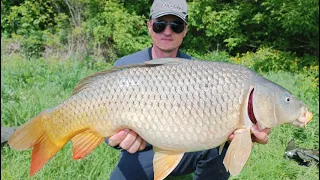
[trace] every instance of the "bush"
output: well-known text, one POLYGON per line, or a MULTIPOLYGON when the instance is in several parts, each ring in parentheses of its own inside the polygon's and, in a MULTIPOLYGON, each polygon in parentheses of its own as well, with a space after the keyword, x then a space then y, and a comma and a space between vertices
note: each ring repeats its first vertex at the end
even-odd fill
POLYGON ((205 52, 214 50, 218 44, 221 50, 226 50, 233 55, 237 53, 243 53, 247 51, 255 51, 262 46, 269 46, 284 51, 296 52, 300 56, 306 54, 319 55, 319 11, 318 2, 314 0, 299 1, 297 0, 289 0, 281 1, 277 0, 255 1, 225 1, 208 0, 204 1, 195 1, 189 2, 189 16, 190 32, 193 35, 187 37, 187 44, 194 50, 205 52))
POLYGON ((122 4, 118 2, 108 1, 95 1, 95 5, 94 3, 90 4, 95 6, 89 7, 89 16, 88 23, 86 27, 87 31, 91 32, 93 40, 93 45, 98 44, 110 46, 112 43, 114 48, 118 52, 119 56, 123 56, 137 51, 151 45, 151 40, 149 37, 148 32, 146 26, 146 17, 137 15, 134 13, 130 14, 124 9, 122 4))
POLYGON ((45 30, 51 28, 55 25, 54 19, 53 17, 57 14, 54 12, 53 3, 49 0, 38 1, 34 0, 28 0, 24 1, 17 1, 20 3, 14 4, 10 4, 14 2, 1 2, 2 8, 1 15, 1 28, 4 28, 0 31, 11 37, 12 33, 25 36, 32 36, 34 32, 41 30, 45 30))
POLYGON ((203 60, 213 61, 222 62, 229 62, 229 54, 225 51, 214 51, 203 54, 202 54, 195 52, 189 51, 191 52, 186 52, 194 58, 196 59, 203 60))
POLYGON ((283 71, 296 72, 300 70, 305 67, 309 67, 318 66, 319 62, 317 61, 317 57, 306 55, 302 57, 298 57, 295 53, 285 52, 277 50, 268 47, 258 48, 257 53, 249 52, 241 54, 237 54, 236 56, 230 58, 230 62, 234 63, 241 64, 248 67, 260 72, 277 71, 283 71))
MULTIPOLYGON (((28 56, 39 56, 43 50, 51 50, 57 48, 48 46, 49 42, 43 42, 45 33, 49 32, 56 36, 53 40, 68 47, 68 54, 77 53, 81 61, 88 56, 99 56, 110 62, 113 57, 120 57, 147 47, 152 44, 146 25, 146 20, 148 19, 151 2, 146 0, 138 1, 120 1, 106 0, 102 1, 94 0, 69 1, 61 0, 46 0, 40 1, 30 0, 22 1, 1 1, 1 29, 2 37, 11 38, 14 34, 24 36, 23 47, 28 56)), ((203 54, 214 51, 225 51, 234 56, 248 51, 253 52, 260 51, 264 47, 270 47, 285 52, 292 53, 300 57, 307 55, 319 56, 319 11, 318 2, 314 0, 307 0, 303 1, 293 0, 281 1, 277 0, 255 1, 225 1, 208 0, 204 1, 189 1, 189 30, 184 42, 184 50, 188 52, 197 52, 197 54, 203 54)), ((268 60, 276 60, 276 57, 268 57, 264 62, 268 60)), ((288 68, 288 64, 284 64, 282 68, 288 68)), ((270 67, 271 70, 279 67, 270 67)))

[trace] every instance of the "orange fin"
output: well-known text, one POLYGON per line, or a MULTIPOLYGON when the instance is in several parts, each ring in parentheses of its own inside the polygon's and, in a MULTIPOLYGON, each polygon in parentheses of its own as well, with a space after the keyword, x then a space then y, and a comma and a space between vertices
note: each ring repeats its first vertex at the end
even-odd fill
POLYGON ((154 152, 155 152, 153 161, 154 175, 154 180, 161 180, 168 176, 174 169, 178 164, 182 158, 184 154, 184 152, 178 152, 163 150, 156 147, 154 147, 154 152))
POLYGON ((223 161, 227 171, 229 171, 232 176, 238 175, 241 171, 249 157, 251 152, 252 146, 252 142, 251 138, 250 129, 239 129, 235 131, 234 132, 234 137, 229 146, 227 152, 223 161))
POLYGON ((43 135, 34 147, 32 153, 30 171, 30 177, 31 177, 44 166, 45 163, 49 160, 61 149, 64 144, 60 146, 57 145, 50 141, 50 140, 47 135, 47 134, 44 133, 43 135))
POLYGON ((84 158, 86 156, 102 142, 106 138, 102 137, 99 137, 92 133, 88 131, 86 131, 79 134, 78 134, 71 139, 73 144, 73 159, 75 160, 84 158))
POLYGON ((65 143, 56 144, 50 140, 47 134, 42 127, 42 122, 46 117, 49 111, 44 111, 38 115, 17 129, 11 137, 8 142, 11 148, 18 150, 23 150, 34 147, 33 148, 31 160, 30 175, 31 177, 38 171, 42 168, 45 163, 55 155, 58 150, 62 148, 65 143))

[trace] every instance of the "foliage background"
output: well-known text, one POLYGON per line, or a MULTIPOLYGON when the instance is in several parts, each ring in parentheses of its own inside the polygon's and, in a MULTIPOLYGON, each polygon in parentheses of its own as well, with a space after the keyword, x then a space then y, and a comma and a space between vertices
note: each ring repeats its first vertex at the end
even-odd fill
MULTIPOLYGON (((110 68, 116 59, 152 45, 146 26, 152 0, 129 1, 125 0, 7 0, 1 2, 1 125, 9 126, 21 125, 44 109, 54 106, 70 96, 73 88, 80 79, 100 70, 110 68)), ((319 175, 318 166, 314 164, 310 167, 302 167, 282 157, 288 141, 293 137, 298 146, 310 149, 319 149, 319 60, 319 11, 318 0, 281 0, 250 1, 210 0, 194 1, 188 0, 189 8, 189 30, 181 48, 185 52, 199 59, 237 63, 251 68, 288 89, 307 104, 314 115, 313 121, 309 124, 307 131, 289 126, 275 127, 270 136, 270 142, 266 145, 255 145, 249 160, 240 176, 229 179, 316 179, 319 175)), ((68 143, 35 177, 35 179, 104 179, 109 176, 118 159, 119 152, 105 145, 101 145, 85 159, 75 162, 70 159, 71 147, 68 143)), ((23 179, 28 177, 30 151, 16 152, 5 146, 1 152, 1 179, 23 179)), ((189 175, 178 179, 193 179, 189 175)))
MULTIPOLYGON (((130 1, 122 0, 118 1, 110 0, 79 0, 17 0, 13 1, 1 1, 1 37, 19 39, 21 50, 29 56, 45 54, 54 51, 66 52, 69 58, 72 53, 80 53, 80 58, 89 57, 98 57, 110 62, 125 55, 142 49, 151 45, 146 26, 146 22, 148 18, 152 0, 130 1)), ((217 50, 226 51, 231 55, 257 51, 261 47, 268 47, 282 51, 295 53, 299 56, 307 55, 319 56, 319 11, 318 0, 278 0, 254 1, 239 0, 235 1, 223 0, 206 0, 202 1, 188 1, 189 7, 189 30, 182 49, 187 52, 195 52, 201 54, 217 50)))

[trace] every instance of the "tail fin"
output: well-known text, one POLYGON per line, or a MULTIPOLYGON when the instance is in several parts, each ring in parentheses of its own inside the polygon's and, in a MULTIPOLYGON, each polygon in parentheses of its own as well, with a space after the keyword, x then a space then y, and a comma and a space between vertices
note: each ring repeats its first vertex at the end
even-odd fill
POLYGON ((44 129, 43 130, 42 122, 46 117, 49 111, 44 111, 17 129, 14 133, 10 138, 8 142, 11 148, 18 150, 25 150, 33 147, 31 162, 30 173, 31 178, 36 172, 42 168, 44 164, 54 156, 58 150, 62 148, 65 143, 61 143, 57 144, 51 141, 44 129))

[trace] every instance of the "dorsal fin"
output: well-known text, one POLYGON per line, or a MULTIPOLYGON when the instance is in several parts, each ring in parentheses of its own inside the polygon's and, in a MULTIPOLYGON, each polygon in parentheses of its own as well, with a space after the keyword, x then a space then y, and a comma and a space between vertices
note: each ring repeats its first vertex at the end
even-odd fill
POLYGON ((176 64, 182 61, 182 59, 180 58, 158 58, 160 59, 155 59, 148 61, 147 61, 142 64, 135 64, 131 65, 119 66, 113 67, 107 70, 101 71, 89 76, 84 78, 77 84, 72 93, 72 95, 74 95, 86 88, 88 85, 106 75, 107 74, 108 74, 126 69, 132 68, 149 67, 153 67, 166 64, 176 64))
POLYGON ((81 81, 77 84, 72 93, 72 95, 74 95, 86 88, 88 85, 106 75, 107 74, 108 74, 119 71, 130 68, 139 67, 146 67, 146 65, 144 64, 136 64, 134 65, 118 66, 110 68, 110 69, 98 72, 95 73, 80 80, 81 81))
POLYGON ((172 64, 177 64, 181 63, 184 59, 180 58, 157 58, 159 59, 155 59, 148 61, 143 62, 147 65, 157 65, 172 64))

